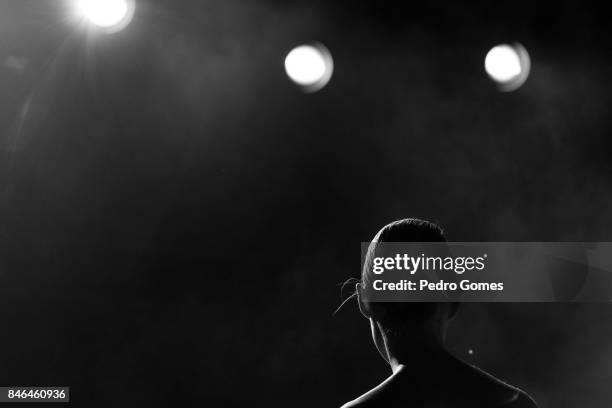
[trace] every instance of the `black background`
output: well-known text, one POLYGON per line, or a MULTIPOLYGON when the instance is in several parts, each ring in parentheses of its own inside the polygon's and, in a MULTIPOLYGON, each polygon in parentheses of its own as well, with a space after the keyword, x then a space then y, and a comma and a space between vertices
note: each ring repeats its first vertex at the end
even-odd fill
MULTIPOLYGON (((0 260, 0 385, 70 385, 73 406, 310 406, 338 406, 380 382, 389 372, 371 344, 367 325, 352 302, 332 316, 340 301, 339 282, 359 275, 359 242, 369 240, 379 227, 394 219, 413 216, 439 221, 454 241, 611 241, 611 142, 609 117, 611 59, 608 15, 593 2, 507 2, 281 1, 138 1, 133 23, 113 36, 90 30, 70 17, 70 1, 0 0, 0 260), (316 94, 302 94, 285 76, 282 60, 293 46, 314 40, 322 41, 334 56, 335 72, 328 86, 316 94), (500 93, 483 72, 484 55, 493 45, 521 41, 532 57, 532 72, 524 86, 514 93, 500 93)), ((456 354, 531 392, 542 407, 608 407, 612 401, 608 388, 612 375, 612 309, 604 304, 465 305, 451 328, 449 346, 456 354)))

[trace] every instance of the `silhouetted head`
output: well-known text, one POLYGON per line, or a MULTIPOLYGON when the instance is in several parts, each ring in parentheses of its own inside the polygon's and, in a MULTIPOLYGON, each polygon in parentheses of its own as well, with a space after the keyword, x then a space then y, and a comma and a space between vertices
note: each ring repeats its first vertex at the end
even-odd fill
POLYGON ((440 226, 431 222, 418 219, 410 218, 395 221, 383 227, 375 236, 369 246, 363 267, 361 279, 357 286, 357 292, 359 307, 363 315, 370 320, 374 343, 385 360, 389 361, 388 349, 389 343, 393 343, 393 347, 402 347, 402 343, 408 347, 416 342, 437 347, 442 345, 447 322, 455 314, 457 303, 411 302, 368 302, 363 295, 363 290, 368 287, 374 279, 373 268, 373 260, 380 243, 401 242, 446 242, 443 231, 440 226))

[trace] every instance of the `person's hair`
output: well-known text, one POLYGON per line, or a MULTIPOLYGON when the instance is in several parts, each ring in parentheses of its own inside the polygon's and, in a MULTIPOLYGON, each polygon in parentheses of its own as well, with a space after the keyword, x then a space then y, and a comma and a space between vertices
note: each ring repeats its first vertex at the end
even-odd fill
MULTIPOLYGON (((377 255, 380 243, 403 242, 446 242, 443 230, 439 225, 429 221, 413 218, 408 218, 392 222, 384 226, 373 238, 368 248, 364 263, 360 282, 363 288, 369 286, 373 280, 373 260, 377 255)), ((419 324, 428 320, 436 310, 438 303, 424 303, 392 302, 388 303, 378 302, 369 302, 362 300, 377 320, 381 321, 385 328, 390 330, 399 324, 419 324)))

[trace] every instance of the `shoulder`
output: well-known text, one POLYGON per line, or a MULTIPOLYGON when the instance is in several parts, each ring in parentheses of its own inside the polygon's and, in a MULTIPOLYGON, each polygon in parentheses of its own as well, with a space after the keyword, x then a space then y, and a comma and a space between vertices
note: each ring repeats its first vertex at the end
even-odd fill
POLYGON ((490 377, 491 393, 485 397, 492 402, 494 401, 498 401, 499 406, 505 408, 537 408, 537 405, 533 399, 524 391, 514 386, 504 382, 486 373, 484 373, 490 377))
MULTIPOLYGON (((506 398, 502 400, 497 399, 493 400, 489 399, 485 401, 480 401, 477 399, 469 401, 462 401, 460 397, 456 401, 459 406, 474 406, 474 404, 503 408, 538 408, 538 407, 534 400, 526 393, 513 387, 513 392, 506 393, 506 398)), ((393 401, 386 401, 382 403, 381 399, 368 393, 360 397, 348 402, 341 406, 341 408, 370 408, 385 407, 393 405, 393 401)))
POLYGON ((380 391, 376 389, 374 389, 355 399, 344 404, 341 408, 371 408, 375 407, 380 404, 378 403, 381 398, 380 391))
POLYGON ((527 393, 516 387, 503 381, 479 368, 474 366, 471 366, 475 375, 475 381, 471 384, 471 388, 478 391, 479 396, 477 399, 482 402, 486 402, 486 405, 497 406, 507 408, 537 408, 537 404, 527 393))
POLYGON ((350 401, 342 405, 340 408, 362 408, 363 406, 357 399, 350 401))
POLYGON ((365 399, 361 397, 354 400, 348 402, 341 406, 341 408, 373 408, 379 405, 374 402, 374 400, 370 399, 365 399))
POLYGON ((521 390, 517 389, 517 391, 514 397, 503 406, 506 408, 538 408, 536 403, 528 394, 521 390))
POLYGON ((394 401, 398 395, 394 395, 393 388, 395 382, 393 376, 391 376, 382 383, 366 393, 355 399, 344 404, 341 408, 364 408, 387 407, 394 405, 398 401, 394 401))

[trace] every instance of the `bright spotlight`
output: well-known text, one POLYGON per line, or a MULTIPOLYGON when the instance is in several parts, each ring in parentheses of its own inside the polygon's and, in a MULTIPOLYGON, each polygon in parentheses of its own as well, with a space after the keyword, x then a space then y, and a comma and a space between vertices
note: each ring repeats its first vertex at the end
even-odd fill
POLYGON ((490 78, 497 83, 500 90, 505 91, 512 91, 518 89, 526 80, 529 75, 530 69, 530 58, 525 48, 520 43, 515 43, 511 45, 507 44, 497 45, 488 52, 485 59, 485 69, 490 78))
POLYGON ((319 90, 325 86, 331 78, 333 71, 333 59, 326 47, 318 43, 314 43, 309 45, 302 45, 295 48, 289 52, 285 59, 285 69, 287 74, 292 81, 302 88, 303 92, 314 92, 319 90))
POLYGON ((133 0, 77 0, 77 6, 79 14, 96 26, 111 31, 117 31, 127 26, 133 16, 135 4, 133 0))

